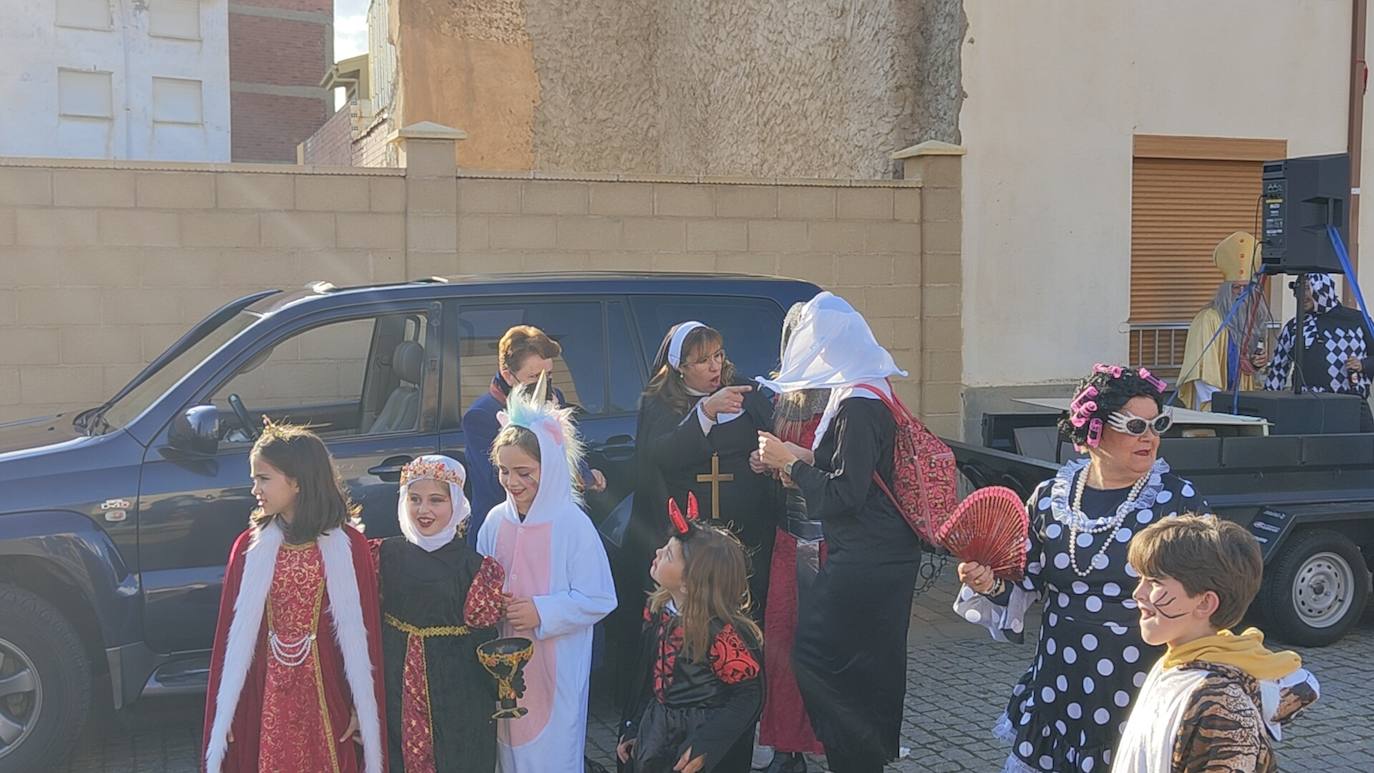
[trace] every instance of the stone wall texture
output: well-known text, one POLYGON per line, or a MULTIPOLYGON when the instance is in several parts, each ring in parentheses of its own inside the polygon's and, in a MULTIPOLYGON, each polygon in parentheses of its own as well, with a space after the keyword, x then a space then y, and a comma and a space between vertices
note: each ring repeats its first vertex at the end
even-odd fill
POLYGON ((464 129, 472 139, 462 148, 467 169, 830 178, 880 178, 894 176, 886 154, 926 139, 958 142, 960 43, 965 23, 960 0, 510 0, 480 4, 443 0, 400 0, 400 28, 396 38, 401 65, 400 114, 405 125, 427 120, 464 129))

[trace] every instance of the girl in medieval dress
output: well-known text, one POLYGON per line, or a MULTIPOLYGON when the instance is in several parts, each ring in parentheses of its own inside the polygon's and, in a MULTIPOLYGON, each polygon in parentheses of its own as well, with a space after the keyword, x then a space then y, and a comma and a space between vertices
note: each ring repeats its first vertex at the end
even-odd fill
POLYGON ((504 611, 502 599, 503 569, 494 559, 484 558, 462 538, 471 510, 462 490, 466 472, 460 463, 446 456, 428 455, 413 460, 402 469, 398 513, 402 536, 373 541, 378 549, 387 694, 388 746, 392 773, 433 773, 437 771, 490 773, 496 765, 495 721, 490 718, 497 697, 495 681, 477 660, 476 647, 497 637, 496 627, 504 611))
POLYGON ((203 738, 203 759, 207 772, 291 770, 381 773, 386 770, 384 693, 379 670, 382 660, 376 575, 367 540, 348 523, 356 513, 338 479, 326 447, 317 436, 302 428, 268 424, 249 455, 256 502, 250 527, 233 543, 225 576, 212 653, 203 738))
MULTIPOLYGON (((799 691, 792 667, 792 646, 800 609, 806 606, 824 554, 823 523, 808 516, 805 501, 798 487, 779 483, 776 488, 777 507, 782 511, 773 548, 763 629, 769 645, 764 651, 766 691, 759 729, 759 742, 775 752, 766 773, 805 773, 805 753, 821 754, 824 750, 814 732, 799 691)), ((830 394, 828 389, 806 389, 778 395, 774 409, 774 433, 782 442, 795 444, 799 449, 810 449, 830 394)), ((785 317, 782 334, 782 357, 805 304, 795 303, 785 317)), ((765 470, 755 450, 750 466, 758 473, 765 470)))

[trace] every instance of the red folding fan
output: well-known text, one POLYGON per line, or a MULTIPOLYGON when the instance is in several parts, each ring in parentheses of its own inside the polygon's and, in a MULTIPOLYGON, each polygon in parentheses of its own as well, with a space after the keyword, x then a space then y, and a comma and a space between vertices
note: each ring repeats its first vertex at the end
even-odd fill
POLYGON ((1005 487, 995 486, 978 489, 956 507, 953 514, 936 532, 936 541, 962 561, 979 563, 990 567, 997 578, 1007 581, 1018 581, 1023 577, 1025 569, 1028 520, 1025 504, 1015 492, 1005 487))

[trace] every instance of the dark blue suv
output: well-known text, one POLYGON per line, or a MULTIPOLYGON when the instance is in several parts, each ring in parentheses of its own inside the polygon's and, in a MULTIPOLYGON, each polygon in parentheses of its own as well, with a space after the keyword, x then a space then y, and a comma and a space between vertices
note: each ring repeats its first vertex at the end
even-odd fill
POLYGON ((231 542, 245 526, 252 505, 247 455, 262 417, 312 425, 328 444, 373 537, 396 534, 396 486, 402 464, 423 453, 463 455, 462 412, 491 384, 500 336, 514 324, 535 324, 563 344, 553 381, 579 409, 591 465, 607 474, 607 491, 588 497, 591 516, 599 522, 632 491, 636 407, 661 336, 672 323, 697 318, 722 331, 739 372, 756 375, 775 367, 782 319, 786 308, 819 292, 811 283, 772 278, 642 274, 580 274, 460 277, 341 289, 321 282, 294 292, 266 291, 229 303, 192 328, 105 404, 74 414, 0 425, 0 772, 42 768, 70 749, 88 714, 96 678, 108 674, 116 709, 146 694, 203 691, 224 565, 231 542))

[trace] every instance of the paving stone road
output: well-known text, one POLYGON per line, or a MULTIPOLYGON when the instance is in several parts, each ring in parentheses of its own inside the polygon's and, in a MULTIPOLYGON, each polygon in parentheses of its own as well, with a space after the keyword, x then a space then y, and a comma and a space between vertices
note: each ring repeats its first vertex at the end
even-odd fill
MULTIPOLYGON (((913 608, 903 745, 912 749, 910 757, 892 765, 889 770, 907 772, 998 771, 1007 751, 987 730, 1005 705, 1006 697, 1034 650, 1031 640, 1021 646, 992 642, 981 629, 955 619, 949 609, 954 590, 948 568, 942 581, 921 597, 913 608)), ((1293 725, 1287 740, 1277 748, 1282 771, 1374 772, 1374 606, 1362 622, 1338 644, 1325 648, 1300 649, 1305 665, 1316 674, 1322 685, 1322 699, 1293 725)), ((143 701, 116 717, 108 709, 96 716, 64 770, 85 773, 188 773, 196 770, 204 700, 199 698, 168 698, 143 701)), ((608 701, 594 696, 586 754, 612 769, 615 714, 608 701)))

